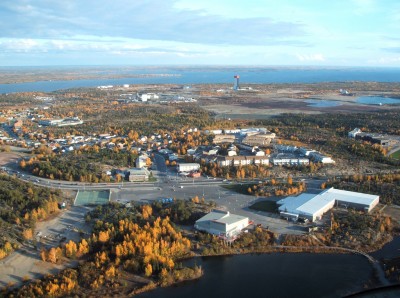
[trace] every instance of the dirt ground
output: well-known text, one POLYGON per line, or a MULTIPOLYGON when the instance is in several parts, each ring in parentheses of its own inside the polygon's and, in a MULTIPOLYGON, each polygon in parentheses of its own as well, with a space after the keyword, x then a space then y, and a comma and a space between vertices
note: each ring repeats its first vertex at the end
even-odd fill
POLYGON ((245 119, 261 119, 284 113, 304 113, 309 114, 332 113, 345 112, 343 113, 366 112, 381 111, 396 108, 397 110, 400 106, 390 105, 367 105, 357 103, 358 96, 341 96, 334 92, 326 94, 315 94, 311 96, 302 96, 293 91, 287 90, 266 94, 251 95, 247 96, 243 95, 232 97, 207 99, 200 101, 200 105, 207 110, 214 112, 221 117, 236 119, 240 118, 245 119), (338 104, 334 106, 314 106, 313 104, 323 104, 328 103, 338 104))
POLYGON ((21 153, 9 152, 0 152, 0 166, 3 166, 16 165, 16 164, 21 156, 21 153))

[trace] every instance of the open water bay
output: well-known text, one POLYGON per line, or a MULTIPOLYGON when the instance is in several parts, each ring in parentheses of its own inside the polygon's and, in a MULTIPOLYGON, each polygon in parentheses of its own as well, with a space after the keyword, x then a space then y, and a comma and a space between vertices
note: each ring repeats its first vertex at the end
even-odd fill
POLYGON ((191 260, 192 264, 201 265, 205 273, 199 280, 185 282, 176 286, 161 288, 139 295, 140 298, 155 297, 188 297, 192 298, 203 297, 228 297, 232 298, 249 297, 339 297, 359 291, 371 280, 373 273, 372 267, 364 257, 350 254, 322 254, 300 253, 274 253, 270 254, 260 254, 198 258, 191 260))

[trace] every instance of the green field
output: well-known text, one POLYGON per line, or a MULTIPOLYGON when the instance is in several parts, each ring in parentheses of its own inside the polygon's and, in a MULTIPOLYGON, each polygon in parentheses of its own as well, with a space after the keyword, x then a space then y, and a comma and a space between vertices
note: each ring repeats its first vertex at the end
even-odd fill
POLYGON ((248 188, 253 186, 255 184, 242 183, 244 184, 234 184, 224 185, 222 186, 223 188, 231 190, 241 194, 249 195, 248 190, 248 188))
POLYGON ((101 205, 108 204, 110 196, 110 191, 108 190, 103 190, 99 191, 78 191, 77 195, 76 196, 74 204, 75 206, 90 205, 101 205))
POLYGON ((257 202, 249 207, 249 208, 254 210, 268 212, 273 213, 277 213, 278 211, 278 204, 277 206, 276 202, 270 201, 259 201, 261 202, 257 202))
POLYGON ((400 157, 400 150, 397 151, 390 155, 390 157, 392 157, 394 159, 398 159, 399 161, 400 157))

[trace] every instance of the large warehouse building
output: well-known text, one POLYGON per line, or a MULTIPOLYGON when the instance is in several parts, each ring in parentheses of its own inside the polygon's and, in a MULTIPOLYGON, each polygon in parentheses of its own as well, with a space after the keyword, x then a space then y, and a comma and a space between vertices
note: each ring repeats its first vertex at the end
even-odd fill
POLYGON ((318 194, 313 194, 305 193, 295 197, 288 197, 277 202, 280 206, 279 211, 282 217, 297 219, 298 217, 307 219, 313 221, 321 219, 322 215, 335 206, 343 206, 352 208, 369 212, 379 203, 379 197, 380 196, 342 190, 334 189, 333 187, 318 194))
POLYGON ((196 221, 194 227, 198 230, 207 232, 214 235, 223 236, 227 238, 231 238, 236 236, 240 234, 242 230, 249 225, 249 218, 233 214, 228 211, 212 210, 211 212, 196 221))

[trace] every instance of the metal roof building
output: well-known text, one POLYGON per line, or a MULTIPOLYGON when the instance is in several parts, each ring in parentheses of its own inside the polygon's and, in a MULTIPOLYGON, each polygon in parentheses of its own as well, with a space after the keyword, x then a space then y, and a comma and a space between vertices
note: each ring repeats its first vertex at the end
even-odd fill
POLYGON ((197 230, 204 231, 215 235, 228 237, 233 237, 240 234, 241 230, 249 225, 249 218, 238 215, 232 214, 228 211, 212 210, 211 212, 201 218, 197 220, 194 226, 197 230))
POLYGON ((300 217, 303 217, 313 221, 322 217, 322 215, 328 211, 336 205, 350 207, 363 210, 367 212, 371 211, 379 202, 379 196, 336 189, 332 188, 323 191, 319 194, 313 194, 305 193, 295 197, 288 197, 277 202, 278 205, 280 205, 279 210, 281 214, 284 213, 296 214, 300 217))

